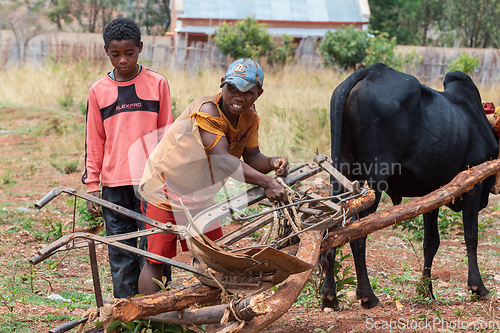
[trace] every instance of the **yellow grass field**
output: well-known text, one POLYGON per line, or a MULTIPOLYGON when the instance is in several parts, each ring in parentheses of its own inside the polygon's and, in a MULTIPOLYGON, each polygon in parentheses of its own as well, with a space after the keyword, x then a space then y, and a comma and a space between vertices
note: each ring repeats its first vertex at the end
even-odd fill
MULTIPOLYGON (((33 204, 54 187, 65 186, 83 189, 80 178, 83 165, 86 99, 89 85, 112 68, 99 68, 83 63, 51 63, 41 67, 13 68, 0 72, 0 332, 32 333, 43 332, 82 316, 85 310, 95 305, 88 253, 82 249, 60 253, 33 267, 28 262, 43 246, 72 231, 74 203, 62 195, 38 212, 33 204), (48 299, 58 294, 71 302, 48 299)), ((299 302, 264 332, 277 333, 302 332, 362 332, 373 327, 373 323, 385 323, 391 319, 404 320, 405 324, 440 321, 444 324, 434 330, 421 330, 421 332, 443 332, 458 331, 452 326, 459 322, 498 325, 486 332, 497 332, 500 327, 499 275, 500 235, 498 226, 500 205, 497 196, 491 196, 490 206, 480 213, 480 265, 484 280, 493 295, 491 302, 475 302, 470 299, 470 292, 466 289, 467 259, 460 229, 453 227, 442 239, 440 251, 434 265, 437 301, 416 296, 415 287, 421 273, 421 243, 412 239, 407 231, 386 229, 369 235, 368 262, 373 287, 386 307, 369 310, 361 309, 351 285, 340 291, 342 312, 322 313, 314 286, 320 282, 318 276, 305 288, 299 302)), ((316 152, 329 154, 330 139, 329 122, 329 101, 334 88, 349 74, 322 68, 287 68, 280 70, 265 69, 264 93, 255 104, 262 119, 260 137, 261 150, 268 155, 284 155, 293 163, 310 161, 316 152)), ((201 71, 193 75, 182 71, 175 72, 153 68, 168 78, 176 116, 196 97, 217 92, 225 69, 215 72, 201 71)), ((111 296, 111 286, 106 246, 98 248, 99 273, 104 296, 111 296)), ((479 86, 484 100, 500 104, 498 86, 479 86)), ((354 269, 352 259, 348 258, 342 263, 346 276, 352 276, 354 269)), ((442 90, 442 81, 426 83, 438 90, 442 90)), ((453 223, 460 223, 459 218, 453 217, 453 223)), ((77 221, 77 230, 84 228, 77 221)), ((346 245, 344 255, 351 251, 346 245)))
MULTIPOLYGON (((329 153, 329 100, 334 89, 350 72, 341 73, 333 69, 287 67, 277 70, 264 67, 265 71, 264 93, 256 103, 257 111, 262 119, 260 137, 261 150, 269 155, 280 155, 296 161, 302 161, 310 159, 317 149, 320 153, 329 153)), ((58 117, 80 116, 84 114, 88 89, 92 82, 104 75, 112 68, 98 68, 85 62, 56 64, 50 63, 43 67, 32 67, 14 68, 0 72, 0 104, 33 107, 54 111, 58 109, 63 112, 58 117)), ((190 102, 197 97, 218 92, 220 79, 224 74, 224 68, 217 71, 199 71, 195 74, 189 74, 184 71, 169 71, 158 68, 152 69, 164 75, 169 81, 175 116, 181 113, 190 102)), ((499 89, 494 85, 479 87, 483 100, 500 104, 499 89)), ((433 89, 442 90, 442 81, 428 83, 433 89)), ((83 136, 79 136, 78 141, 83 140, 83 136)))

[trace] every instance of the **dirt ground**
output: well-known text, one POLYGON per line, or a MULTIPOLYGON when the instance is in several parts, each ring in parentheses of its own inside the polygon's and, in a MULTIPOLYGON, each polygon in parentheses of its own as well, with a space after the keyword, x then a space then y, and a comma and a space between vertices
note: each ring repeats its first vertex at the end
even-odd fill
MULTIPOLYGON (((367 331, 398 332, 500 332, 500 302, 498 296, 500 288, 500 224, 499 197, 492 194, 489 206, 480 215, 479 263, 484 283, 492 295, 492 300, 487 302, 471 300, 470 293, 467 289, 467 259, 463 237, 458 228, 454 228, 447 236, 442 238, 440 248, 433 265, 434 291, 437 299, 433 301, 417 296, 415 289, 423 266, 422 243, 408 240, 408 234, 400 229, 385 229, 370 235, 368 239, 367 263, 372 285, 384 306, 371 309, 363 309, 355 298, 355 289, 351 287, 342 290, 341 312, 322 312, 312 282, 305 288, 299 302, 263 332, 277 333, 300 332, 363 332, 367 331)), ((48 233, 56 220, 63 223, 65 234, 72 231, 72 208, 67 202, 67 194, 61 195, 40 211, 34 210, 34 203, 55 186, 67 186, 83 190, 78 173, 65 174, 49 168, 41 168, 29 175, 24 167, 10 171, 8 183, 5 176, 0 184, 1 219, 0 228, 0 270, 3 286, 0 301, 0 313, 12 313, 25 322, 30 332, 45 332, 83 314, 84 310, 76 306, 51 305, 30 300, 29 291, 11 301, 6 301, 8 292, 14 296, 15 278, 20 278, 24 285, 31 283, 31 292, 39 296, 60 295, 67 291, 92 293, 92 283, 86 250, 78 250, 56 254, 49 263, 38 264, 32 270, 26 262, 48 242, 37 240, 31 229, 26 227, 26 221, 31 220, 38 224, 37 228, 48 233)), ((98 245, 98 258, 101 281, 105 296, 111 296, 110 281, 106 248, 98 245)), ((0 158, 17 154, 20 140, 5 133, 0 133, 0 158)), ((352 257, 342 261, 342 268, 354 271, 352 257)), ((174 269, 174 282, 178 282, 186 276, 174 269)), ((189 254, 182 254, 176 259, 189 263, 189 254)), ((344 256, 350 252, 348 244, 344 249, 344 256)), ((23 158, 28 165, 30 155, 23 158)), ((25 140, 22 144, 31 144, 25 140)))

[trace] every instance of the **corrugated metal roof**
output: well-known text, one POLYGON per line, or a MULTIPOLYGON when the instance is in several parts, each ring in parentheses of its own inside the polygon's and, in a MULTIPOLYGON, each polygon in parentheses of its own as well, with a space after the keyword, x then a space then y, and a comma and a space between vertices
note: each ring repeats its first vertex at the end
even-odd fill
POLYGON ((178 18, 230 19, 243 20, 250 16, 261 21, 291 21, 314 22, 366 22, 359 0, 230 0, 211 0, 207 1, 197 0, 183 0, 183 11, 178 13, 178 18))
MULTIPOLYGON (((328 30, 334 31, 337 29, 311 28, 279 28, 268 28, 270 34, 273 35, 280 36, 284 34, 289 35, 296 38, 317 37, 323 37, 328 30)), ((213 34, 218 27, 196 26, 186 26, 175 30, 176 32, 185 33, 192 33, 213 34)))

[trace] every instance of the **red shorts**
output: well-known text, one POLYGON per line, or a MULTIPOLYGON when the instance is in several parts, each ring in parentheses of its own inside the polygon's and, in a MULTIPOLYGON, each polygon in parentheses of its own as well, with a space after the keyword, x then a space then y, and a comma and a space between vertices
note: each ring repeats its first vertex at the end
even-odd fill
MULTIPOLYGON (((148 250, 149 252, 169 258, 174 258, 177 254, 177 235, 162 233, 152 234, 147 236, 148 250)), ((176 213, 175 217, 173 212, 161 209, 147 202, 147 206, 142 205, 143 213, 145 207, 146 216, 161 223, 165 223, 169 222, 176 225, 176 217, 179 225, 185 225, 187 219, 183 213, 176 213), (183 220, 179 221, 181 217, 183 220)), ((212 226, 210 231, 206 232, 205 234, 210 240, 215 240, 223 236, 222 229, 219 221, 212 226)), ((180 243, 183 251, 188 251, 187 245, 185 239, 180 239, 180 243)), ((148 258, 150 263, 161 263, 159 262, 148 258)), ((146 224, 146 228, 150 229, 155 227, 146 224)))

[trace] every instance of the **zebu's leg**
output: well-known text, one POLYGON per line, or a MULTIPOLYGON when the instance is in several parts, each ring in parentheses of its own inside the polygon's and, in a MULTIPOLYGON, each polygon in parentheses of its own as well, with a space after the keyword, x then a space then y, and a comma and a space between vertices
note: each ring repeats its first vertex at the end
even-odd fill
POLYGON ((332 248, 328 253, 322 255, 320 259, 322 261, 321 265, 324 270, 325 274, 324 281, 321 290, 322 305, 322 309, 329 308, 339 311, 340 309, 336 291, 336 285, 334 273, 335 258, 336 252, 336 248, 332 248))
POLYGON ((365 237, 359 238, 350 243, 351 248, 355 264, 357 278, 357 282, 356 297, 361 300, 361 304, 363 308, 371 308, 382 304, 379 300, 375 295, 371 287, 367 271, 366 264, 366 235, 365 237))
MULTIPOLYGON (((366 237, 362 237, 350 243, 351 249, 355 263, 357 279, 356 297, 361 300, 361 305, 365 308, 371 308, 377 305, 381 304, 379 300, 372 291, 366 268, 366 250, 366 237)), ((325 276, 321 292, 322 304, 322 308, 331 308, 337 311, 340 309, 336 291, 336 284, 334 274, 335 254, 336 248, 333 248, 326 256, 323 260, 327 260, 327 265, 325 269, 325 276)))
POLYGON ((474 195, 474 193, 479 193, 479 187, 477 185, 473 190, 470 196, 466 198, 467 202, 465 204, 462 212, 463 216, 464 234, 465 243, 467 248, 468 266, 468 287, 472 290, 473 294, 478 296, 482 300, 488 300, 492 298, 488 290, 484 285, 479 271, 477 259, 478 231, 478 214, 480 202, 479 195, 474 195))
MULTIPOLYGON (((357 280, 356 297, 361 300, 361 304, 363 308, 372 308, 378 305, 382 305, 382 304, 372 291, 367 271, 366 262, 366 236, 351 241, 350 245, 354 260, 357 280)), ((375 202, 372 206, 359 214, 359 218, 362 218, 375 212, 376 211, 381 198, 381 192, 376 192, 375 202)))
MULTIPOLYGON (((356 294, 358 299, 361 299, 361 305, 365 308, 371 308, 377 305, 381 304, 379 300, 372 291, 369 280, 366 267, 366 258, 365 254, 366 246, 366 236, 365 236, 350 243, 351 249, 355 263, 357 278, 357 289, 356 294)), ((324 266, 325 277, 321 292, 322 304, 322 308, 331 308, 337 310, 340 308, 336 292, 336 284, 334 275, 335 253, 335 247, 328 254, 325 258, 319 260, 326 261, 328 266, 324 266)), ((381 192, 375 192, 375 201, 372 206, 359 214, 359 219, 376 211, 381 197, 381 192)))
POLYGON ((417 288, 417 293, 423 296, 435 299, 433 293, 431 275, 432 264, 434 257, 438 250, 440 243, 439 229, 437 221, 439 210, 439 208, 430 212, 423 214, 424 228, 424 239, 423 243, 424 261, 424 265, 421 282, 417 288))

